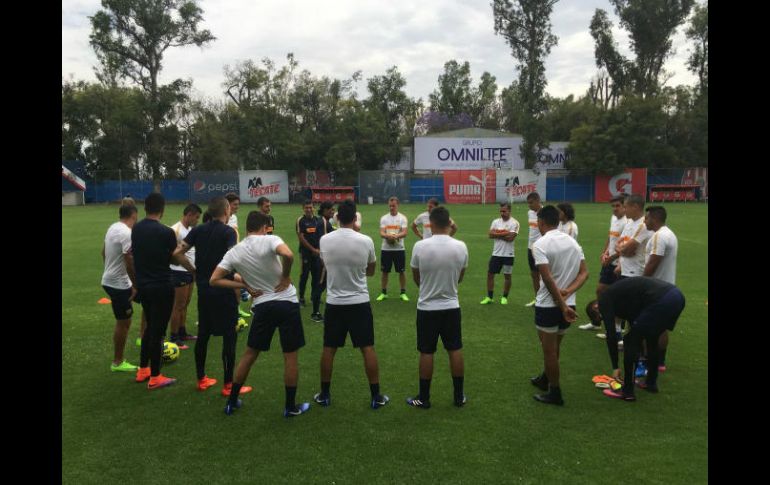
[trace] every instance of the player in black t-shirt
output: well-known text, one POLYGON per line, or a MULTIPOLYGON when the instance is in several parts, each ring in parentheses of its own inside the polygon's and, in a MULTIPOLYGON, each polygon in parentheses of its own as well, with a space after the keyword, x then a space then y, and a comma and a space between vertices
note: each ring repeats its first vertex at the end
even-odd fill
POLYGON ((323 318, 319 311, 321 291, 320 279, 321 273, 320 250, 320 238, 323 234, 325 229, 323 217, 314 216, 313 200, 306 200, 303 206, 304 214, 297 219, 295 228, 300 244, 299 250, 302 260, 302 268, 299 289, 300 304, 304 304, 304 295, 309 272, 312 276, 311 285, 311 299, 313 307, 311 319, 316 322, 322 322, 323 318))

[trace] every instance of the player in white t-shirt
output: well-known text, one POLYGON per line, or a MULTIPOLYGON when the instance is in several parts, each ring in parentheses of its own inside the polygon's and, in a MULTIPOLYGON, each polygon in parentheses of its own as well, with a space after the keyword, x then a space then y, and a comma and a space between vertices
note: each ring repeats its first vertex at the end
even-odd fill
MULTIPOLYGON (((186 329, 187 309, 192 298, 194 282, 193 275, 182 266, 171 264, 171 268, 174 281, 175 293, 174 305, 170 322, 170 341, 178 345, 183 350, 189 348, 183 341, 196 340, 196 336, 188 335, 186 329)), ((170 227, 176 235, 177 244, 181 243, 193 227, 197 225, 202 212, 201 208, 195 204, 189 204, 184 208, 182 219, 170 227)), ((193 248, 185 253, 185 256, 193 266, 195 262, 195 249, 193 248)))
POLYGON ((575 210, 571 203, 563 202, 556 205, 559 212, 559 218, 560 222, 558 228, 558 230, 565 233, 577 241, 578 237, 578 225, 574 222, 575 216, 575 210))
POLYGON ((406 291, 405 262, 405 250, 404 239, 408 233, 408 221, 405 215, 398 212, 399 206, 399 199, 394 196, 388 199, 389 213, 380 218, 380 234, 382 238, 381 255, 381 277, 382 291, 375 301, 381 301, 388 298, 387 294, 388 278, 391 268, 395 265, 395 271, 399 274, 400 292, 400 300, 409 301, 406 291))
MULTIPOLYGON (((661 206, 651 206, 646 209, 645 226, 654 233, 646 245, 646 261, 643 276, 648 276, 660 279, 676 286, 676 270, 678 247, 678 240, 675 234, 666 225, 667 214, 665 208, 661 206)), ((669 331, 665 330, 658 339, 659 364, 658 368, 659 372, 666 372, 665 360, 669 337, 669 331)))
POLYGON ((492 255, 489 261, 487 279, 487 296, 479 303, 484 305, 493 303, 494 287, 494 276, 502 271, 504 276, 504 282, 503 295, 500 300, 501 305, 507 305, 507 299, 511 285, 511 277, 514 260, 514 241, 520 230, 520 223, 510 215, 511 211, 511 204, 506 202, 500 204, 499 212, 501 217, 493 220, 487 236, 494 241, 492 255))
POLYGON ((111 300, 111 305, 116 322, 113 334, 114 356, 110 371, 117 372, 134 372, 139 368, 124 359, 125 344, 130 327, 133 310, 131 303, 136 295, 134 266, 131 250, 131 230, 137 220, 137 209, 135 205, 122 205, 119 209, 119 221, 111 225, 105 236, 103 248, 101 252, 104 264, 104 270, 101 283, 111 300))
POLYGON ((451 223, 448 211, 443 207, 436 207, 430 213, 430 222, 434 237, 417 242, 412 250, 411 264, 414 282, 419 286, 419 296, 417 306, 417 346, 420 353, 419 374, 419 393, 416 397, 407 399, 407 404, 415 407, 430 408, 430 386, 433 373, 434 358, 439 335, 449 355, 450 367, 454 390, 454 404, 459 407, 465 404, 466 398, 463 391, 464 379, 464 361, 462 351, 461 313, 458 296, 458 285, 462 280, 468 264, 468 251, 464 242, 453 239, 449 234, 451 223))
POLYGON ((616 244, 616 251, 619 255, 619 267, 616 272, 620 271, 621 278, 641 276, 643 272, 645 263, 645 245, 653 233, 646 228, 644 221, 644 199, 638 195, 629 195, 624 203, 626 217, 628 219, 620 238, 616 244))
POLYGON ((293 253, 280 237, 266 234, 270 218, 259 212, 251 211, 247 219, 248 236, 240 243, 228 250, 212 274, 210 281, 211 286, 247 290, 254 299, 253 316, 245 351, 237 366, 225 413, 230 415, 243 404, 238 396, 251 368, 260 353, 269 350, 275 330, 279 330, 281 347, 284 354, 284 377, 286 396, 284 416, 288 418, 300 415, 309 410, 310 403, 295 404, 298 379, 298 350, 305 345, 305 341, 296 289, 291 283, 290 273, 293 262, 293 253), (226 279, 233 272, 240 274, 242 281, 226 279))
MULTIPOLYGON (((528 262, 535 296, 539 292, 540 276, 535 263, 532 252, 532 246, 541 236, 538 226, 537 217, 537 212, 543 207, 541 201, 539 194, 536 192, 532 192, 526 197, 528 208, 528 226, 529 230, 528 235, 528 262)), ((524 305, 527 307, 533 307, 537 301, 535 299, 524 305)))
MULTIPOLYGON (((361 213, 357 211, 355 214, 356 218, 353 227, 352 227, 356 232, 360 232, 362 225, 362 217, 361 213)), ((331 222, 334 228, 340 228, 341 226, 336 213, 331 217, 331 222)), ((349 198, 348 200, 353 201, 349 198)))
POLYGON ((378 362, 374 346, 374 329, 367 282, 367 277, 374 275, 376 260, 374 244, 371 238, 355 230, 355 219, 356 207, 352 200, 346 200, 338 206, 338 217, 341 224, 339 229, 320 237, 320 254, 327 272, 327 294, 324 318, 323 350, 320 363, 321 377, 321 391, 314 396, 314 401, 323 406, 329 406, 331 402, 330 388, 334 358, 338 348, 343 347, 349 332, 353 348, 360 348, 371 393, 370 408, 377 409, 387 404, 389 397, 380 393, 378 362))
MULTIPOLYGON (((427 210, 417 216, 411 225, 413 232, 417 235, 420 240, 430 238, 432 234, 431 228, 431 224, 429 219, 429 215, 432 210, 440 205, 440 204, 437 198, 430 198, 427 202, 427 210), (422 231, 421 233, 417 226, 422 226, 422 231)), ((457 231, 457 226, 454 221, 450 219, 450 230, 449 235, 453 237, 457 231)))
POLYGON ((535 312, 535 322, 544 355, 544 371, 538 376, 531 379, 531 383, 547 393, 533 396, 536 400, 549 404, 564 405, 559 385, 560 375, 559 363, 560 347, 563 336, 570 324, 577 320, 575 293, 583 286, 588 277, 583 250, 573 238, 558 230, 559 217, 557 208, 549 205, 538 211, 538 224, 542 237, 532 245, 533 255, 542 280, 536 299, 535 312))

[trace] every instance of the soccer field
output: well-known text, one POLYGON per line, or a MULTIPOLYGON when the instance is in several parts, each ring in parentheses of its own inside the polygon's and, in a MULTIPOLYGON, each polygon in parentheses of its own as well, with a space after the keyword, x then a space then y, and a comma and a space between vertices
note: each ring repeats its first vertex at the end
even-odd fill
MULTIPOLYGON (((612 373, 605 342, 573 325, 563 340, 561 355, 561 386, 566 405, 562 407, 544 405, 531 398, 537 390, 528 380, 542 370, 542 354, 533 321, 534 309, 522 306, 533 297, 527 261, 527 204, 514 204, 512 214, 523 226, 516 240, 512 287, 508 306, 499 306, 503 277, 495 277, 495 305, 478 305, 486 293, 487 264, 493 247, 486 234, 499 209, 494 205, 446 205, 459 228, 456 238, 467 243, 471 260, 460 288, 467 405, 458 409, 452 405, 452 385, 446 353, 439 343, 431 392, 431 410, 407 407, 404 400, 418 392, 418 357, 415 326, 417 290, 407 269, 408 303, 398 300, 398 276, 391 272, 388 301, 374 302, 380 288, 380 267, 369 280, 382 392, 391 396, 390 405, 378 410, 369 409, 369 390, 360 353, 348 342, 337 354, 331 388, 332 405, 326 409, 313 403, 308 415, 284 419, 283 361, 277 335, 269 352, 261 353, 246 382, 255 389, 243 396, 244 406, 230 418, 223 413, 221 338, 210 339, 206 373, 220 382, 204 393, 197 392, 193 346, 162 372, 179 380, 174 387, 153 391, 135 382, 133 373, 110 373, 114 319, 109 305, 96 304, 105 295, 100 283, 103 267, 100 253, 106 229, 118 219, 118 206, 62 207, 62 477, 65 484, 108 483, 297 483, 342 484, 373 483, 708 483, 708 206, 704 204, 666 204, 669 226, 678 236, 677 284, 686 296, 686 306, 671 337, 667 358, 668 371, 660 376, 657 396, 638 389, 636 403, 607 399, 591 382, 592 375, 612 373)), ((611 213, 609 204, 574 204, 590 278, 577 294, 578 324, 585 323, 584 305, 593 298, 600 268, 599 255, 607 235, 611 213)), ((299 351, 300 377, 296 400, 310 402, 319 388, 319 362, 322 345, 322 325, 310 321, 310 283, 302 313, 307 345, 299 351)), ((302 206, 273 204, 276 232, 297 252, 294 223, 302 206)), ((389 211, 386 204, 358 207, 363 216, 363 232, 374 239, 379 261, 378 219, 389 211)), ((138 365, 139 305, 133 305, 136 313, 126 347, 126 359, 138 365)), ((179 220, 184 205, 167 205, 162 222, 169 225, 179 220)), ((426 208, 424 204, 403 204, 399 210, 411 220, 426 208)), ((188 331, 196 332, 197 301, 195 296, 188 310, 188 331)), ((257 206, 246 204, 237 212, 243 235, 247 213, 257 206)), ((416 237, 410 230, 407 240, 407 266, 416 237)), ((237 359, 245 347, 246 333, 239 334, 237 359)), ((296 258, 292 278, 298 287, 300 263, 296 258)))

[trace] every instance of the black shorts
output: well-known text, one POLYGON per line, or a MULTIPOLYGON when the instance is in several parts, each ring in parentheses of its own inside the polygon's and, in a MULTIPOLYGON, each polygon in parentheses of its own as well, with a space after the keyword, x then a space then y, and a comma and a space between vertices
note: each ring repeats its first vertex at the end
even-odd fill
POLYGON ((405 271, 405 250, 381 250, 381 271, 388 274, 391 270, 391 266, 395 266, 395 272, 402 273, 405 271))
MULTIPOLYGON (((538 329, 548 333, 558 333, 563 334, 570 325, 564 318, 561 310, 557 307, 541 307, 535 306, 535 324, 538 329)), ((576 308, 573 304, 569 306, 574 310, 576 308)))
POLYGON ((374 346, 374 339, 373 318, 370 303, 366 302, 361 304, 341 305, 326 304, 324 315, 324 346, 335 348, 344 347, 347 333, 350 333, 352 343, 355 348, 374 346))
POLYGON ((199 326, 198 331, 199 335, 208 335, 221 336, 235 332, 235 328, 238 320, 238 301, 232 289, 224 288, 212 287, 208 285, 198 285, 198 316, 199 326))
POLYGON ((531 249, 528 249, 528 262, 531 272, 537 272, 538 270, 536 266, 532 251, 531 249))
POLYGON ((261 351, 269 350, 275 330, 278 327, 282 352, 287 353, 294 352, 305 345, 304 333, 301 319, 299 303, 283 300, 278 300, 257 304, 252 308, 253 316, 252 323, 249 333, 247 343, 248 347, 261 351))
POLYGON ((193 283, 193 277, 191 273, 184 271, 172 270, 172 278, 175 288, 183 287, 189 285, 193 283))
POLYGON ((416 322, 417 326, 417 350, 422 353, 431 354, 435 353, 439 336, 441 337, 444 348, 448 351, 458 350, 462 348, 461 317, 461 311, 459 307, 454 309, 427 311, 418 309, 416 322))
POLYGON ((512 273, 512 269, 514 262, 514 257, 509 257, 491 256, 488 267, 488 272, 491 274, 499 274, 502 270, 504 274, 509 275, 512 273))
POLYGON ((118 289, 106 286, 102 286, 110 298, 112 310, 116 320, 125 320, 130 319, 133 313, 132 304, 130 300, 131 294, 132 293, 131 289, 118 289))
POLYGON ((636 319, 631 325, 631 329, 638 330, 644 335, 658 335, 666 330, 673 330, 678 319, 685 306, 685 299, 681 292, 678 288, 674 287, 667 292, 656 302, 643 309, 636 319))
POLYGON ((620 279, 615 272, 616 266, 612 265, 602 266, 600 273, 599 283, 607 285, 611 285, 620 279))

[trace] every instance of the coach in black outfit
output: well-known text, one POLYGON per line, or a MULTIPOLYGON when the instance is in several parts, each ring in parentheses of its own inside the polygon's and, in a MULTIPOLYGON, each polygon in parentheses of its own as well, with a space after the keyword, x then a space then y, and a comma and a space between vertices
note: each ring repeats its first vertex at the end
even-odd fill
POLYGON ((160 222, 165 208, 165 201, 161 193, 150 193, 145 200, 146 218, 134 225, 131 237, 135 268, 137 289, 141 294, 141 304, 147 320, 147 326, 142 341, 140 355, 140 368, 137 372, 136 382, 142 382, 149 378, 148 389, 155 389, 173 384, 177 380, 160 375, 162 343, 173 308, 175 291, 170 263, 179 264, 189 271, 194 273, 194 268, 185 257, 179 258, 172 257, 177 245, 174 231, 160 222))
POLYGON ((322 322, 323 318, 319 310, 320 306, 321 288, 320 279, 321 275, 320 244, 320 238, 325 232, 325 225, 323 217, 314 216, 312 200, 306 200, 303 207, 303 215, 296 220, 296 232, 300 243, 299 250, 302 260, 302 266, 299 289, 300 303, 304 305, 304 297, 308 276, 311 275, 311 293, 312 309, 311 319, 316 322, 322 322))
POLYGON ((614 328, 616 317, 631 322, 630 330, 624 337, 625 346, 624 357, 624 375, 623 388, 617 393, 609 389, 604 390, 605 395, 629 401, 635 400, 634 385, 635 366, 644 340, 647 346, 648 372, 645 382, 638 385, 652 392, 658 392, 657 382, 659 357, 658 350, 658 339, 665 330, 673 330, 677 320, 685 306, 685 299, 678 287, 656 278, 638 276, 619 280, 601 294, 598 301, 594 300, 587 305, 586 311, 593 322, 603 320, 606 331, 608 348, 615 378, 620 376, 618 361, 617 338, 614 328))

